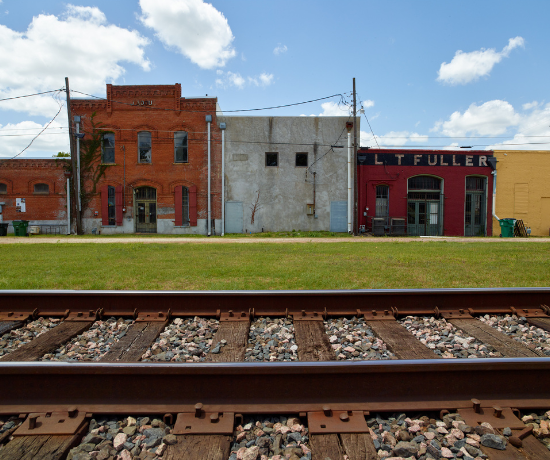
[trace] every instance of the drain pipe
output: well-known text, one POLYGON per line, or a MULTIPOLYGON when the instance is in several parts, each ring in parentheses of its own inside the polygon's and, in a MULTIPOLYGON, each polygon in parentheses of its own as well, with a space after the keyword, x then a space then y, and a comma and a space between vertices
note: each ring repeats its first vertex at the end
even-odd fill
POLYGON ((208 231, 206 235, 211 236, 211 129, 212 115, 206 115, 208 141, 207 142, 208 166, 208 191, 207 204, 208 202, 207 209, 207 227, 208 231))
POLYGON ((352 153, 352 137, 351 130, 353 126, 353 123, 347 121, 346 126, 348 133, 348 214, 348 233, 351 234, 352 232, 352 191, 351 187, 352 179, 352 167, 351 163, 352 153))
POLYGON ((221 163, 222 161, 221 182, 221 236, 224 236, 225 228, 225 214, 224 210, 225 188, 225 172, 224 145, 224 141, 225 137, 224 136, 226 127, 226 123, 222 122, 219 126, 222 132, 222 156, 221 163))
POLYGON ((493 175, 493 186, 492 207, 492 213, 493 217, 499 221, 501 221, 500 220, 496 214, 496 207, 495 209, 496 203, 496 192, 497 176, 497 172, 498 171, 494 170, 490 173, 493 175))

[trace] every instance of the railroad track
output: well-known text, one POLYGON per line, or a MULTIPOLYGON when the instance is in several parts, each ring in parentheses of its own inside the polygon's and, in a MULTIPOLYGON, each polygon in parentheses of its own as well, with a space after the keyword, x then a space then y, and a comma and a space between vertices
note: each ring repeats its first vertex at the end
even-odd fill
POLYGON ((521 289, 225 292, 0 291, 0 458, 99 459, 161 458, 250 459, 270 458, 313 459, 382 459, 386 457, 524 459, 550 459, 550 309, 550 288, 521 289))

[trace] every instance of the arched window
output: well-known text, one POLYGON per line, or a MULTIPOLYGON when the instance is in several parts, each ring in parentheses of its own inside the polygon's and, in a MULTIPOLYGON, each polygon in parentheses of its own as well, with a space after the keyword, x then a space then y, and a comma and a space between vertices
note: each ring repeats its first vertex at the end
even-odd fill
POLYGON ((7 194, 7 184, 4 183, 0 183, 0 194, 7 194))
POLYGON ((151 133, 147 131, 143 131, 138 133, 138 150, 139 154, 138 159, 139 163, 151 163, 152 159, 151 134, 151 133))
POLYGON ((188 163, 188 137, 187 132, 182 131, 174 132, 174 163, 188 163))
POLYGON ((103 135, 102 146, 102 163, 115 163, 115 133, 107 133, 103 135))
POLYGON ((34 193, 37 194, 49 194, 49 185, 44 183, 36 183, 38 184, 34 184, 34 193))

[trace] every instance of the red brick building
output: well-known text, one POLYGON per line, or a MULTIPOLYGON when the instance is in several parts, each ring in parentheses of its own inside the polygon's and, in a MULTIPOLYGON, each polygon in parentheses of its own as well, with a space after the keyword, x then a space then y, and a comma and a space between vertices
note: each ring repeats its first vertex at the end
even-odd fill
MULTIPOLYGON (((96 193, 91 196, 82 214, 83 232, 110 233, 189 233, 208 234, 208 132, 210 128, 211 233, 220 233, 221 203, 221 134, 216 122, 217 99, 212 97, 187 99, 181 97, 181 85, 154 85, 118 86, 107 84, 107 99, 72 99, 71 104, 73 118, 80 117, 79 131, 85 134, 82 145, 91 140, 94 130, 92 123, 102 132, 100 158, 93 166, 95 172, 101 164, 105 172, 96 184, 96 193)), ((93 181, 89 175, 83 175, 83 185, 85 192, 93 191, 93 181)))
POLYGON ((381 235, 390 233, 418 236, 461 236, 492 235, 492 200, 493 180, 492 171, 497 167, 492 151, 469 151, 465 152, 424 150, 358 149, 358 198, 359 224, 362 229, 381 235))
MULTIPOLYGON (((67 233, 67 179, 64 173, 64 166, 68 160, 63 158, 55 159, 24 159, 0 160, 0 201, 2 209, 1 217, 5 224, 15 220, 28 220, 31 225, 41 225, 44 232, 67 233)), ((8 232, 12 234, 13 230, 10 225, 8 232)))

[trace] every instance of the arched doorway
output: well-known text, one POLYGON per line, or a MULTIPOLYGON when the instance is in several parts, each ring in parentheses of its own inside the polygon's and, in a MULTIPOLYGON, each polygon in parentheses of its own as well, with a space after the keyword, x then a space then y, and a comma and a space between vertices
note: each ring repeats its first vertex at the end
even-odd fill
POLYGON ((407 234, 415 236, 439 236, 443 234, 443 206, 442 179, 431 176, 416 176, 408 179, 407 212, 407 234))
POLYGON ((141 187, 134 190, 135 215, 136 217, 136 233, 157 233, 156 193, 156 189, 151 187, 141 187))

